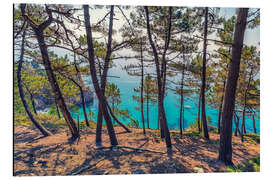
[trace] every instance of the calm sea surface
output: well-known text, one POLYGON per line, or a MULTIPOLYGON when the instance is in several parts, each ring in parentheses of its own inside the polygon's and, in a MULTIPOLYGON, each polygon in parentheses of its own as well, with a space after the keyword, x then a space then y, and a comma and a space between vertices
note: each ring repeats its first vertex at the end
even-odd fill
MULTIPOLYGON (((116 65, 110 69, 108 74, 111 76, 118 76, 119 78, 112 77, 108 77, 108 81, 117 85, 120 90, 121 98, 122 102, 118 106, 118 108, 123 109, 128 109, 133 118, 138 119, 141 127, 142 127, 141 117, 141 113, 134 108, 139 107, 138 103, 133 100, 132 97, 134 95, 139 95, 133 91, 134 88, 138 88, 140 84, 140 77, 132 76, 128 75, 126 71, 120 68, 127 64, 129 64, 129 62, 125 60, 117 60, 116 65)), ((165 110, 167 118, 169 129, 179 129, 179 105, 180 100, 178 95, 173 92, 169 90, 165 99, 165 110)), ((185 97, 184 107, 185 105, 184 114, 184 127, 187 128, 190 124, 194 122, 197 117, 198 109, 198 95, 193 97, 185 97)), ((150 128, 157 129, 157 119, 158 117, 157 104, 151 104, 149 114, 150 128)), ((211 117, 211 124, 217 127, 218 114, 218 110, 212 108, 208 106, 206 108, 206 115, 211 117)), ((97 116, 98 103, 97 98, 94 98, 94 102, 86 107, 88 112, 90 108, 97 116)), ((252 118, 248 117, 246 119, 246 124, 247 132, 253 132, 252 118)), ((256 123, 257 133, 260 133, 260 123, 258 119, 256 119, 256 123)), ((92 86, 90 82, 92 78, 88 77, 84 79, 91 88, 92 86)), ((80 122, 84 119, 82 108, 80 108, 80 122)), ((128 124, 128 122, 123 120, 124 119, 119 118, 123 123, 128 124)), ((78 116, 73 112, 72 114, 76 120, 78 116)), ((154 70, 148 69, 148 73, 154 70)), ((146 110, 146 104, 143 108, 146 110)), ((145 121, 146 119, 146 111, 145 112, 145 121)), ((177 78, 170 80, 177 80, 177 78)), ((233 130, 234 128, 234 122, 233 124, 233 130)), ((96 122, 96 116, 95 119, 96 122)))

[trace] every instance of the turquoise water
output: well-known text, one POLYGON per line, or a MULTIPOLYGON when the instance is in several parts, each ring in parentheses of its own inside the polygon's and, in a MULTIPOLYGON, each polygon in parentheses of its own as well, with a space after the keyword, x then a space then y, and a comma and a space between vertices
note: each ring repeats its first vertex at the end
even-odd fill
MULTIPOLYGON (((129 62, 125 60, 118 60, 115 67, 111 68, 108 74, 112 76, 118 76, 119 78, 108 77, 108 81, 111 83, 114 83, 119 87, 122 101, 118 107, 121 109, 128 109, 133 118, 138 119, 141 127, 142 127, 141 117, 141 113, 134 108, 140 106, 132 98, 133 95, 135 95, 133 89, 139 87, 140 77, 129 76, 126 71, 120 68, 129 63, 129 62)), ((169 90, 164 100, 165 110, 167 118, 169 129, 179 129, 179 104, 180 100, 178 96, 169 90)), ((184 127, 187 128, 190 124, 194 122, 197 117, 198 109, 197 105, 198 103, 198 95, 193 97, 185 97, 184 107, 186 106, 184 110, 184 127)), ((150 128, 155 129, 157 128, 157 121, 158 115, 157 104, 151 104, 149 114, 150 128)), ((218 112, 216 109, 213 109, 206 105, 206 115, 211 117, 211 125, 217 126, 218 112)), ((98 103, 96 98, 94 98, 94 102, 86 108, 88 112, 90 108, 97 116, 97 108, 98 103)), ((252 119, 248 117, 246 119, 246 126, 247 132, 253 132, 252 119)), ((257 133, 260 133, 260 123, 258 119, 256 119, 256 125, 257 133)), ((80 108, 80 121, 84 120, 82 108, 80 108)), ((86 80, 87 84, 91 87, 90 78, 89 76, 86 80)), ((73 117, 77 119, 77 115, 73 113, 73 117)), ((126 124, 129 122, 123 121, 120 117, 119 119, 126 124)), ((154 70, 148 69, 148 73, 154 70)), ((175 79, 170 79, 177 81, 176 77, 175 79)), ((145 112, 145 120, 146 118, 146 110, 145 112)), ((147 106, 144 106, 145 111, 147 106)), ((234 129, 234 123, 233 125, 233 131, 234 129)))

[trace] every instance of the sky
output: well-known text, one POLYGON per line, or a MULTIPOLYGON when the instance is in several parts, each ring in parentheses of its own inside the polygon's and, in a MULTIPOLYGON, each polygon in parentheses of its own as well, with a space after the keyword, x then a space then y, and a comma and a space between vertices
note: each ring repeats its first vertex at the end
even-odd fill
MULTIPOLYGON (((259 44, 260 40, 260 27, 256 27, 258 28, 250 29, 246 29, 244 40, 244 44, 256 46, 259 50, 260 48, 259 44)), ((104 8, 91 8, 90 11, 90 18, 91 24, 95 24, 99 21, 108 13, 110 9, 108 8, 102 7, 104 8)), ((115 14, 113 24, 113 28, 117 31, 127 22, 126 20, 116 5, 114 9, 115 14)), ((227 19, 231 17, 236 14, 236 8, 220 8, 220 15, 221 17, 225 17, 227 19)), ((210 53, 217 49, 218 47, 219 46, 215 45, 213 41, 208 41, 208 46, 207 51, 210 53)), ((134 6, 131 6, 131 7, 127 9, 123 9, 125 16, 129 18, 130 13, 135 10, 134 6)), ((113 35, 113 40, 117 40, 115 41, 121 42, 122 38, 121 33, 117 32, 117 33, 113 35)), ((85 29, 82 27, 81 29, 76 31, 77 34, 84 35, 85 33, 85 29)), ((83 10, 77 12, 76 17, 77 15, 82 19, 84 19, 83 14, 83 10)), ((123 56, 128 55, 132 52, 128 50, 124 50, 126 51, 121 51, 122 55, 123 56)), ((217 39, 215 35, 215 33, 211 34, 213 35, 209 35, 209 38, 213 39, 217 39)), ((199 50, 202 50, 203 45, 202 41, 199 45, 199 50)), ((101 36, 97 33, 93 33, 93 37, 99 37, 101 36)), ((109 16, 108 15, 106 19, 107 27, 108 27, 109 16)), ((75 7, 82 8, 82 6, 80 5, 75 5, 77 6, 75 7)), ((74 25, 70 24, 71 28, 74 25)), ((103 41, 106 39, 100 39, 103 41)), ((62 52, 62 50, 59 51, 62 52)))

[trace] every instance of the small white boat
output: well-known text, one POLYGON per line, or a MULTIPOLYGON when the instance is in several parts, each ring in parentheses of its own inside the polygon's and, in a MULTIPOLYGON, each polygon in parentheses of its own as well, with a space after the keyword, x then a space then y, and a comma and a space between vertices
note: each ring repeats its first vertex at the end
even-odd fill
POLYGON ((188 109, 191 109, 191 106, 187 105, 183 106, 188 109))

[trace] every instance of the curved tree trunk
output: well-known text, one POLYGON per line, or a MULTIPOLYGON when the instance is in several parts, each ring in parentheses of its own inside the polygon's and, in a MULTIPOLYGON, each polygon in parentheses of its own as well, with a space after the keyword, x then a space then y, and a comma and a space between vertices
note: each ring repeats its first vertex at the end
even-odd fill
POLYGON ((44 39, 43 32, 38 29, 39 30, 35 30, 35 31, 40 49, 42 56, 43 63, 45 67, 46 73, 48 77, 48 79, 54 92, 55 92, 56 98, 57 103, 62 112, 63 115, 66 121, 71 132, 73 138, 77 138, 79 135, 79 133, 75 123, 66 105, 65 101, 63 97, 59 86, 55 76, 53 72, 49 58, 47 48, 44 39))
POLYGON ((108 109, 110 114, 116 123, 117 123, 127 131, 125 132, 131 132, 131 130, 125 125, 120 121, 117 119, 109 105, 108 102, 106 102, 107 106, 108 109))
POLYGON ((39 25, 37 25, 26 15, 25 14, 25 10, 26 4, 21 4, 21 9, 22 15, 24 18, 30 25, 34 31, 38 42, 39 47, 42 57, 43 64, 45 68, 46 73, 51 86, 55 94, 57 103, 62 112, 63 115, 67 123, 72 135, 72 138, 76 138, 79 137, 78 130, 74 121, 66 105, 60 89, 56 78, 54 74, 52 69, 51 64, 48 53, 47 47, 45 42, 44 37, 43 31, 53 22, 53 18, 52 13, 46 6, 46 13, 48 14, 49 18, 45 21, 39 25))
MULTIPOLYGON (((83 5, 84 11, 84 16, 87 39, 88 49, 88 54, 89 60, 88 58, 89 63, 91 76, 95 91, 99 101, 101 107, 102 113, 106 122, 107 128, 111 143, 112 146, 118 145, 118 143, 113 126, 107 107, 106 103, 106 99, 104 95, 103 94, 103 90, 99 86, 96 70, 95 65, 94 53, 94 49, 92 39, 92 34, 90 22, 89 10, 89 6, 87 5, 83 5)), ((110 24, 112 27, 113 15, 113 6, 111 6, 110 20, 110 24)), ((108 46, 109 50, 106 52, 110 52, 110 43, 108 43, 108 46)), ((110 42, 110 40, 107 41, 110 42)))
MULTIPOLYGON (((166 116, 164 108, 164 104, 163 100, 164 100, 165 80, 166 80, 164 77, 166 77, 166 70, 165 65, 166 67, 165 57, 166 51, 169 45, 170 35, 171 21, 170 23, 171 17, 171 8, 169 8, 169 26, 168 31, 166 35, 166 39, 165 48, 163 54, 163 59, 162 68, 160 71, 160 67, 158 55, 156 48, 152 39, 151 30, 150 31, 149 15, 148 8, 146 5, 145 8, 147 28, 147 32, 149 41, 153 51, 156 68, 157 77, 158 95, 158 111, 160 123, 161 130, 162 130, 163 127, 167 148, 171 148, 171 142, 170 133, 168 127, 166 116), (163 78, 163 82, 162 83, 162 78, 163 78)), ((163 134, 162 131, 161 132, 161 138, 163 134)))
POLYGON ((32 114, 30 109, 25 99, 24 92, 22 87, 21 72, 23 62, 24 54, 24 48, 25 36, 26 32, 24 30, 22 37, 22 42, 20 58, 18 66, 17 75, 18 85, 20 97, 24 106, 26 112, 28 116, 34 125, 44 136, 49 136, 53 134, 50 132, 34 118, 33 114, 32 114))
POLYGON ((227 165, 233 164, 232 161, 232 121, 233 113, 235 105, 235 96, 238 78, 239 76, 240 63, 244 37, 248 13, 248 8, 239 8, 237 14, 237 18, 234 31, 234 37, 232 51, 232 58, 229 67, 228 77, 226 83, 225 95, 223 109, 222 117, 222 121, 220 137, 219 160, 223 161, 227 165))
POLYGON ((203 50, 203 61, 202 78, 202 87, 201 85, 202 91, 202 95, 201 99, 202 103, 201 106, 202 120, 204 136, 207 139, 209 139, 208 129, 206 117, 205 102, 205 97, 206 79, 206 56, 207 42, 207 38, 208 14, 208 7, 206 7, 205 10, 205 16, 204 29, 204 33, 203 50))

